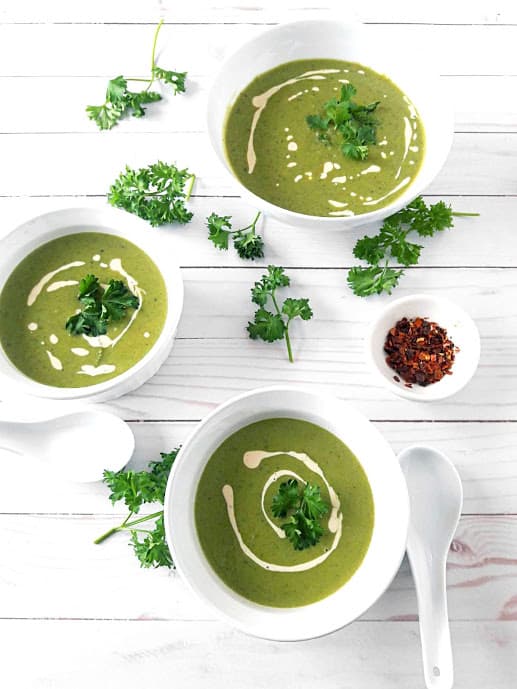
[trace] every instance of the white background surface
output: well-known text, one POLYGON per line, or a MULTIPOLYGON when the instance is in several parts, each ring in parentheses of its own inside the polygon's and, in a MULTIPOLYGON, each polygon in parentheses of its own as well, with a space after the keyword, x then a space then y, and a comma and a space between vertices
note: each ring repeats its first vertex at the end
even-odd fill
MULTIPOLYGON (((110 407, 131 422, 137 439, 136 468, 182 441, 198 419, 231 395, 263 384, 291 382, 351 400, 377 424, 396 450, 418 441, 429 442, 452 457, 461 474, 465 493, 464 512, 448 561, 449 602, 458 689, 509 689, 517 684, 517 170, 517 10, 514 2, 369 2, 355 8, 356 17, 415 46, 421 58, 433 60, 450 87, 456 113, 454 145, 446 166, 428 191, 430 201, 443 198, 457 210, 480 211, 481 218, 457 222, 455 229, 427 242, 419 268, 409 269, 394 296, 426 291, 451 296, 475 318, 482 336, 481 364, 474 380, 456 397, 430 406, 396 398, 376 385, 364 363, 363 338, 368 323, 388 297, 360 300, 346 288, 346 269, 353 261, 351 250, 361 231, 327 236, 280 226, 270 219, 263 228, 268 252, 263 263, 274 262, 290 268, 294 293, 310 297, 316 317, 293 333, 296 364, 288 365, 282 346, 249 341, 243 328, 252 312, 248 289, 261 273, 261 264, 243 263, 232 252, 220 253, 206 240, 205 216, 213 210, 247 222, 254 211, 241 203, 235 186, 211 154, 204 135, 205 97, 211 75, 234 45, 277 21, 318 15, 315 2, 174 3, 170 0, 90 0, 86 2, 2 0, 0 7, 0 234, 40 212, 67 206, 105 205, 104 193, 124 165, 146 165, 159 157, 197 172, 193 222, 186 227, 155 230, 169 235, 170 249, 183 268, 187 299, 178 339, 169 360, 151 382, 110 407), (189 72, 188 94, 151 106, 144 120, 126 120, 112 132, 99 133, 83 112, 86 104, 101 102, 107 79, 120 74, 145 75, 154 26, 161 16, 168 22, 160 34, 160 65, 189 72)), ((408 689, 423 686, 414 590, 406 562, 386 595, 355 624, 325 639, 297 644, 279 644, 251 639, 214 620, 173 572, 140 570, 123 534, 97 547, 91 540, 120 520, 121 508, 112 508, 103 485, 72 488, 58 484, 19 458, 0 451, 2 466, 0 485, 0 685, 8 688, 105 689, 182 686, 187 688, 408 689)), ((0 403, 1 415, 20 413, 11 400, 0 403)))

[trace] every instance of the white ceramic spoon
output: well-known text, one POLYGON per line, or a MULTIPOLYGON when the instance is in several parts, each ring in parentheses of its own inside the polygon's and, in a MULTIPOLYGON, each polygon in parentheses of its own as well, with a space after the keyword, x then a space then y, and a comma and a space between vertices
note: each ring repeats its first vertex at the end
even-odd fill
POLYGON ((455 467, 445 455, 427 446, 412 446, 399 454, 399 460, 406 478, 410 500, 410 522, 407 547, 408 556, 416 588, 425 683, 428 689, 450 689, 453 685, 453 662, 447 609, 446 588, 446 562, 448 551, 460 517, 462 504, 462 485, 455 467))
POLYGON ((0 421, 0 448, 16 452, 43 463, 50 469, 66 480, 79 483, 101 481, 104 469, 119 470, 131 459, 135 444, 134 437, 129 427, 122 419, 108 412, 93 410, 85 410, 37 422, 0 421))

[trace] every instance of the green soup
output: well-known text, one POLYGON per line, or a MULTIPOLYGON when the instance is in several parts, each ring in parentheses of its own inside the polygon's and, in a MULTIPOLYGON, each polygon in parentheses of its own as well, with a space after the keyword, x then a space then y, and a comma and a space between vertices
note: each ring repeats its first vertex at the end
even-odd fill
POLYGON ((40 383, 60 387, 83 387, 97 384, 119 375, 133 366, 153 347, 163 327, 167 311, 167 294, 163 277, 152 260, 135 245, 121 237, 102 233, 82 232, 61 237, 38 248, 21 261, 9 277, 0 295, 0 342, 9 359, 22 373, 40 383), (130 290, 139 297, 140 305, 137 310, 129 309, 123 319, 109 324, 107 334, 95 338, 84 335, 70 335, 65 328, 66 320, 82 307, 77 298, 79 281, 88 273, 97 276, 102 285, 107 285, 110 279, 123 280, 130 290))
POLYGON ((417 175, 424 152, 424 132, 415 107, 399 88, 386 77, 356 63, 325 59, 310 59, 283 64, 255 78, 239 95, 228 113, 224 136, 227 157, 235 174, 245 187, 260 197, 282 208, 314 216, 344 217, 373 211, 387 205, 404 192, 417 175), (308 115, 321 114, 324 103, 338 97, 343 83, 350 83, 358 90, 353 102, 364 105, 380 100, 374 115, 378 122, 375 145, 369 145, 367 160, 355 160, 345 157, 339 145, 323 143, 305 121, 308 115))
POLYGON ((195 500, 195 517, 198 536, 207 560, 222 580, 235 591, 248 599, 264 605, 279 607, 294 607, 308 604, 328 596, 348 581, 361 563, 370 543, 374 520, 374 508, 371 488, 362 467, 351 451, 336 437, 329 432, 309 422, 286 418, 275 418, 260 421, 242 428, 225 440, 210 458, 200 479, 195 500), (287 519, 274 518, 271 508, 272 500, 282 482, 291 478, 319 486, 323 497, 333 509, 321 521, 324 531, 319 543, 304 550, 296 550, 283 534, 281 526, 287 519))

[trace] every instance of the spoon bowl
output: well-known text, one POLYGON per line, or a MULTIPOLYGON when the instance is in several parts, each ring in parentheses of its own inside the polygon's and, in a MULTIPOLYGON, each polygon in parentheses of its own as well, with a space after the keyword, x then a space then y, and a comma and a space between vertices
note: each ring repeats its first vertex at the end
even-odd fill
POLYGON ((452 462, 443 454, 428 446, 418 445, 407 448, 399 456, 399 460, 406 479, 410 500, 410 521, 408 533, 407 552, 416 587, 425 681, 428 689, 450 689, 453 685, 453 663, 448 618, 446 592, 446 563, 448 551, 460 517, 463 498, 461 480, 452 462))
POLYGON ((135 442, 131 429, 122 419, 108 412, 95 410, 84 410, 38 422, 10 421, 0 421, 0 447, 28 457, 43 464, 63 479, 76 483, 87 483, 101 480, 105 469, 116 471, 125 466, 133 454, 135 442))

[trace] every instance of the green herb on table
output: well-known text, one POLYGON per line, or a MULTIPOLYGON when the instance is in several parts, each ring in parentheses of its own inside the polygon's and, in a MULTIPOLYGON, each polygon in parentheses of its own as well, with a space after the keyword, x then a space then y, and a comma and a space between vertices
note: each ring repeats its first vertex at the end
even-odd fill
POLYGON ((407 239, 412 232, 421 237, 428 237, 453 226, 453 217, 476 217, 479 213, 469 213, 455 212, 442 201, 428 206, 422 197, 418 197, 406 207, 385 219, 377 235, 364 237, 356 242, 353 252, 355 257, 369 263, 368 267, 355 266, 349 270, 347 279, 350 287, 357 296, 367 296, 384 292, 390 294, 397 285, 404 271, 389 267, 390 258, 405 267, 418 263, 423 246, 407 239))
POLYGON ((151 73, 149 78, 126 78, 121 75, 116 77, 108 82, 104 104, 97 106, 86 106, 87 116, 94 121, 101 130, 112 129, 125 115, 131 115, 138 118, 144 117, 146 111, 143 106, 162 99, 161 93, 150 90, 152 85, 157 81, 171 87, 174 94, 185 92, 185 80, 188 73, 166 70, 158 66, 155 58, 157 40, 163 21, 160 21, 155 32, 152 49, 151 66, 151 73), (128 89, 128 82, 143 82, 148 85, 141 91, 133 92, 128 89))
POLYGON ((126 314, 128 309, 137 309, 140 303, 138 297, 132 293, 123 281, 111 279, 107 287, 102 287, 97 276, 89 274, 80 280, 77 298, 83 306, 82 310, 68 318, 65 325, 67 331, 73 335, 83 334, 94 337, 106 334, 108 325, 112 322, 121 320, 126 314))
POLYGON ((280 307, 276 293, 277 289, 290 286, 290 280, 282 267, 269 265, 266 274, 261 277, 260 281, 256 282, 251 290, 251 300, 260 307, 255 314, 254 321, 248 323, 247 330, 251 339, 261 339, 267 342, 273 342, 277 340, 285 339, 289 361, 294 362, 289 334, 289 326, 292 320, 299 317, 303 320, 309 320, 313 315, 308 298, 286 298, 280 307), (269 300, 271 300, 274 311, 269 311, 265 307, 269 300))
POLYGON ((279 518, 288 517, 288 521, 281 525, 281 529, 285 532, 286 536, 296 550, 303 550, 318 543, 324 532, 319 520, 330 510, 327 502, 322 498, 319 486, 307 483, 300 492, 297 480, 290 479, 280 484, 278 492, 273 498, 271 508, 274 517, 279 518))
POLYGON ((196 175, 190 173, 188 169, 179 169, 174 165, 159 161, 144 168, 134 170, 126 166, 125 172, 120 175, 110 188, 108 195, 108 200, 113 206, 121 208, 146 220, 153 226, 159 226, 170 223, 186 224, 193 218, 193 213, 187 209, 185 202, 189 200, 196 175))
POLYGON ((173 569, 174 564, 165 538, 163 509, 147 515, 133 519, 144 503, 158 503, 163 505, 168 477, 179 449, 177 448, 168 453, 161 453, 161 461, 153 461, 149 463, 149 471, 104 471, 104 481, 111 491, 109 498, 113 504, 119 501, 123 501, 130 512, 120 525, 112 528, 95 540, 94 544, 99 544, 117 532, 126 531, 130 533, 131 538, 130 542, 136 555, 142 567, 154 567, 165 566, 173 569), (148 521, 153 522, 153 529, 144 529, 140 526, 148 521))
POLYGON ((261 213, 258 212, 251 224, 238 230, 232 230, 231 216, 220 216, 213 212, 207 219, 208 235, 209 240, 218 248, 222 250, 227 250, 229 245, 229 238, 233 237, 234 246, 240 258, 253 260, 264 256, 264 243, 262 237, 256 233, 256 225, 261 213))
POLYGON ((376 101, 367 105, 359 105, 351 99, 358 93, 351 83, 342 85, 339 99, 333 98, 323 104, 323 114, 309 115, 305 119, 309 127, 316 132, 319 140, 328 145, 338 144, 344 156, 356 160, 365 160, 368 156, 369 146, 376 144, 376 129, 378 122, 373 115, 380 101, 376 101))

